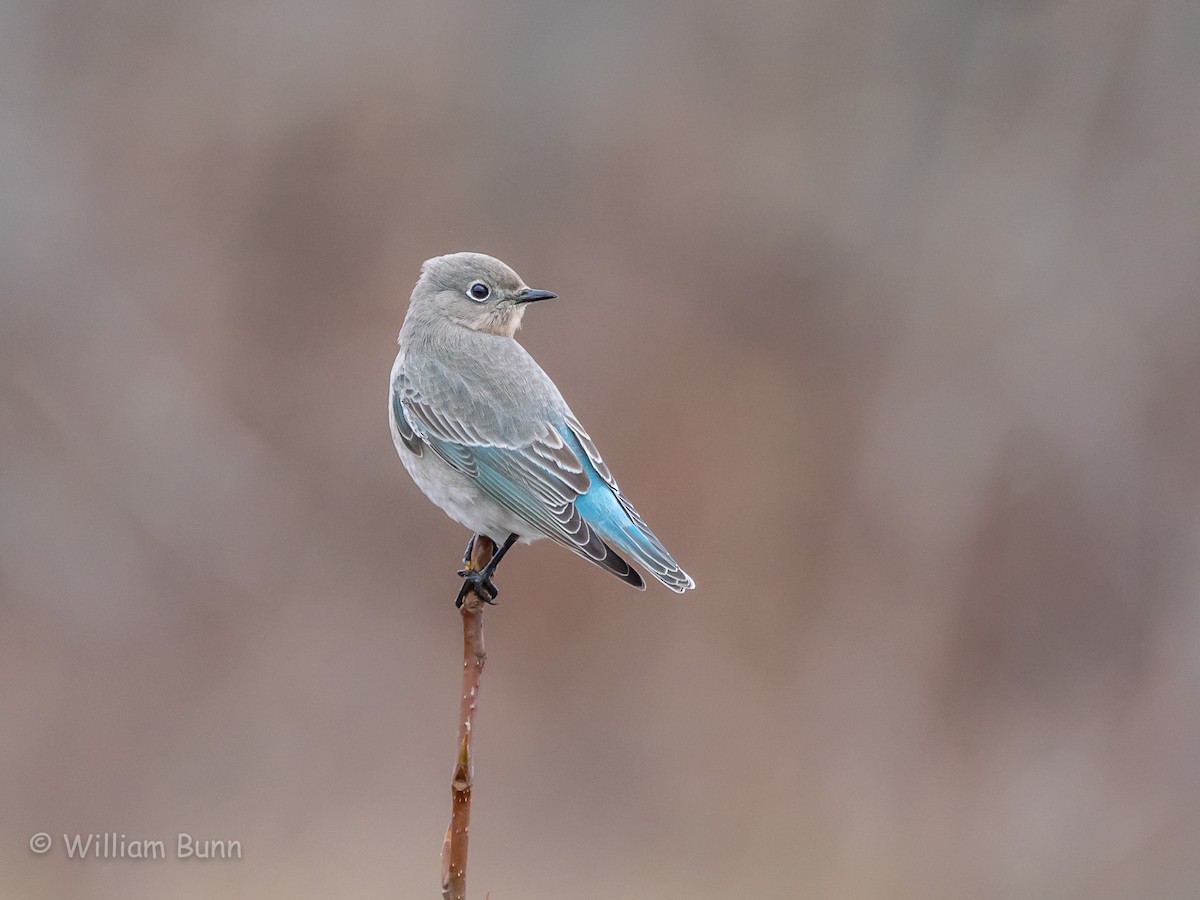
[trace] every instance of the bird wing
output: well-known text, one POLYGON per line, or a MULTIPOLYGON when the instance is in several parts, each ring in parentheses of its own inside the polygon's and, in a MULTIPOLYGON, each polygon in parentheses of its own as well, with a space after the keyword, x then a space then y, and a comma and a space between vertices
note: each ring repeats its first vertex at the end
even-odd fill
POLYGON ((522 363, 524 377, 500 377, 467 360, 455 360, 453 365, 427 358, 398 367, 392 386, 393 411, 401 439, 414 452, 423 453, 425 446, 459 472, 473 479, 487 494, 543 534, 637 587, 645 587, 640 575, 611 548, 581 512, 578 501, 590 491, 595 470, 575 440, 576 447, 554 422, 563 420, 564 401, 544 374, 526 354, 522 363))

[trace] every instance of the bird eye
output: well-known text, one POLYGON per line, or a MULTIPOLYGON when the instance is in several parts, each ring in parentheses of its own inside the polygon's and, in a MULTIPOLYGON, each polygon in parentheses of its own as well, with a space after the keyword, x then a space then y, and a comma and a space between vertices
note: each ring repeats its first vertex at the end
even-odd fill
POLYGON ((492 290, 485 283, 477 281, 470 285, 468 292, 472 299, 479 301, 487 300, 492 290))

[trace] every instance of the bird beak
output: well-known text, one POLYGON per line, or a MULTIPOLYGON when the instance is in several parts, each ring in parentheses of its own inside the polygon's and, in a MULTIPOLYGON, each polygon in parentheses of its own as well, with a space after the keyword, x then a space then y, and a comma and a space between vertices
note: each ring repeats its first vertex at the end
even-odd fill
POLYGON ((524 288, 515 295, 514 304, 522 304, 549 299, 553 299, 558 296, 554 293, 549 291, 529 288, 524 288))

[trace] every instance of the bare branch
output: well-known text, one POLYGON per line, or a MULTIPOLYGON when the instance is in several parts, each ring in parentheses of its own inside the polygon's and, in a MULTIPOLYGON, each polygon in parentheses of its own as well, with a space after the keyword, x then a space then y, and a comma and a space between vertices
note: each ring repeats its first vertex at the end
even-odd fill
MULTIPOLYGON (((461 608, 463 627, 463 673, 457 744, 452 783, 452 813, 442 849, 442 892, 444 900, 466 900, 466 874, 473 774, 472 735, 481 675, 486 658, 483 636, 483 604, 473 591, 468 591, 461 608)), ((492 540, 480 534, 475 541, 469 566, 478 571, 490 560, 496 549, 492 540)))

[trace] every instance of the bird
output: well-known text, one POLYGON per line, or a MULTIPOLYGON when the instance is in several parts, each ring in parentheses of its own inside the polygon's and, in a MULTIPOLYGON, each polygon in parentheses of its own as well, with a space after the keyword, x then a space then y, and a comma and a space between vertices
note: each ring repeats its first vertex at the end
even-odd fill
POLYGON ((642 591, 647 585, 630 561, 679 594, 696 587, 621 491, 593 441, 550 378, 514 336, 530 303, 557 298, 552 291, 531 288, 503 261, 481 253, 457 252, 424 261, 398 336, 399 351, 390 376, 389 420, 393 441, 403 465, 422 492, 451 518, 471 531, 456 606, 461 607, 468 592, 491 604, 499 593, 491 577, 512 545, 548 538, 642 591), (475 570, 469 561, 479 535, 491 538, 496 549, 487 563, 475 570))

